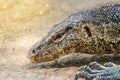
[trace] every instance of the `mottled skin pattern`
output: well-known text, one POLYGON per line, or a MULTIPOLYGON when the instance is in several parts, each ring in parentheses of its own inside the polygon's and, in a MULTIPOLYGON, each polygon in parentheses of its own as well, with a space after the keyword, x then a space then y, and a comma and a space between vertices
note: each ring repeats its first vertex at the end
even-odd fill
POLYGON ((36 63, 44 62, 48 61, 53 60, 67 54, 73 53, 81 53, 100 54, 119 54, 120 52, 120 4, 109 4, 111 5, 102 6, 98 8, 93 9, 76 13, 70 16, 62 22, 54 26, 42 40, 37 42, 28 52, 28 58, 29 58, 31 62, 36 63))
POLYGON ((84 67, 83 65, 77 73, 76 71, 75 78, 74 80, 78 80, 79 77, 84 78, 88 80, 120 80, 120 65, 117 65, 113 63, 109 62, 104 64, 104 66, 103 66, 96 62, 91 62, 89 66, 85 65, 84 67))

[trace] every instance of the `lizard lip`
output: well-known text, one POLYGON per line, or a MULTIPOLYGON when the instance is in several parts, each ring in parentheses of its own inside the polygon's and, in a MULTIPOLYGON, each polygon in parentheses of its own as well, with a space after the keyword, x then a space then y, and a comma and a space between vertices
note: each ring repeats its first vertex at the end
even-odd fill
POLYGON ((35 56, 35 54, 31 54, 33 55, 27 55, 27 59, 28 58, 30 62, 35 63, 36 63, 35 56))
POLYGON ((28 57, 26 58, 30 58, 28 59, 35 57, 35 54, 31 54, 26 56, 28 57))

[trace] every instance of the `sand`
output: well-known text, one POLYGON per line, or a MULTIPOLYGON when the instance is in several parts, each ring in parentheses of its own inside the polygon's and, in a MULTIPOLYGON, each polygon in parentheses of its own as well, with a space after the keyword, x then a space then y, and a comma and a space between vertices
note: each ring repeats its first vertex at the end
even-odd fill
MULTIPOLYGON (((28 68, 24 65, 31 64, 27 58, 26 56, 27 54, 28 49, 36 42, 42 38, 50 29, 54 25, 60 22, 69 16, 69 15, 74 13, 80 11, 92 8, 109 3, 113 3, 113 2, 117 3, 120 2, 120 0, 90 0, 92 1, 88 0, 1 0, 0 3, 0 80, 73 80, 75 72, 79 67, 72 66, 74 67, 56 68, 45 69, 35 68, 28 68)), ((85 79, 81 79, 79 80, 83 80, 85 79)))

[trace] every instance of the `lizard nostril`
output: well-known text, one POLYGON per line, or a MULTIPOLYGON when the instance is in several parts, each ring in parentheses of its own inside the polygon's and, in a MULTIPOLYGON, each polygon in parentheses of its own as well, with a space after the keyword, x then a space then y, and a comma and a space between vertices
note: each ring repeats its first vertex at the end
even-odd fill
POLYGON ((36 53, 36 50, 34 49, 33 48, 32 53, 36 53))

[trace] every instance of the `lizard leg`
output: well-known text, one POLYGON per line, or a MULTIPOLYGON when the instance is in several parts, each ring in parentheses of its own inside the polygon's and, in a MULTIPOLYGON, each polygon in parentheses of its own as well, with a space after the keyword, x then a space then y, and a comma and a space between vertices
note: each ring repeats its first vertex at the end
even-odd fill
POLYGON ((100 73, 105 70, 93 70, 88 66, 84 68, 84 71, 90 73, 91 74, 95 74, 100 73))
POLYGON ((112 67, 117 65, 111 62, 108 62, 103 65, 106 67, 112 67))
POLYGON ((116 74, 113 76, 98 76, 92 80, 120 80, 120 74, 116 74))
POLYGON ((103 66, 97 62, 91 62, 89 65, 90 68, 100 70, 105 70, 107 68, 103 66))
MULTIPOLYGON (((79 69, 77 73, 75 73, 75 79, 73 80, 77 80, 79 77, 88 79, 88 80, 93 78, 97 76, 97 74, 102 72, 102 70, 93 70, 90 68, 88 67, 90 66, 85 66, 87 65, 83 66, 82 66, 80 70, 79 69)), ((104 71, 104 70, 103 69, 103 71, 104 71)))
POLYGON ((105 70, 93 70, 88 66, 85 65, 85 66, 80 67, 79 71, 78 69, 79 72, 83 71, 87 72, 91 74, 95 74, 100 73, 105 70))
POLYGON ((101 74, 102 73, 97 73, 93 74, 83 71, 79 71, 81 72, 77 72, 75 75, 75 76, 74 80, 78 80, 78 78, 82 77, 80 78, 84 78, 88 80, 91 80, 95 78, 101 74))

